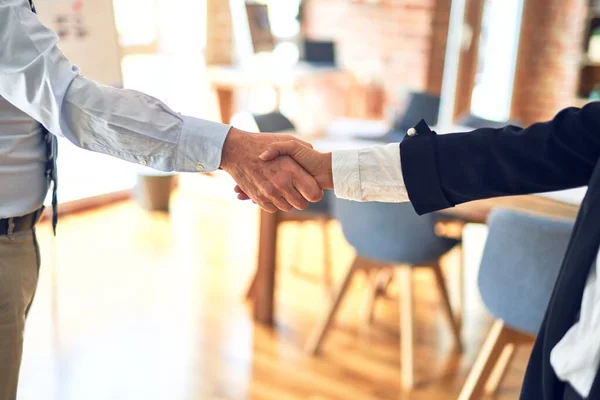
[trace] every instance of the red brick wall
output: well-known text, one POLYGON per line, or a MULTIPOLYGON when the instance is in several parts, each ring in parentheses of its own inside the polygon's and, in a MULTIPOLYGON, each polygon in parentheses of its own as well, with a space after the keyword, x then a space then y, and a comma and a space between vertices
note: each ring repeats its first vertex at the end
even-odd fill
POLYGON ((435 92, 440 90, 449 13, 449 0, 386 0, 376 4, 346 0, 307 0, 303 14, 303 30, 308 37, 322 39, 332 39, 338 41, 338 56, 342 65, 358 73, 376 77, 385 87, 388 98, 393 99, 400 88, 428 89, 435 92))
POLYGON ((584 27, 587 10, 586 6, 587 0, 524 0, 523 19, 513 97, 512 114, 527 124, 552 118, 556 112, 567 106, 573 105, 578 84, 579 64, 581 53, 584 27))
POLYGON ((207 43, 205 57, 207 65, 217 65, 230 64, 232 60, 233 50, 233 37, 231 16, 229 5, 229 1, 221 0, 207 0, 207 43))
POLYGON ((433 93, 440 93, 441 91, 447 38, 450 12, 451 0, 437 0, 436 3, 432 23, 431 49, 429 63, 429 73, 427 81, 427 90, 433 93))

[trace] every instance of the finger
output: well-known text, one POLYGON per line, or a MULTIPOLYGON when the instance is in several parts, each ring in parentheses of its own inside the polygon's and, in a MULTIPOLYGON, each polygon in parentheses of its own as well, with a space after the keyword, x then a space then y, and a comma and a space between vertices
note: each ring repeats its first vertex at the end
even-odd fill
POLYGON ((261 189, 262 195, 258 198, 260 206, 263 203, 271 203, 279 209, 283 211, 289 211, 293 208, 282 195, 281 190, 277 187, 270 183, 264 183, 261 189))
POLYGON ((271 203, 267 202, 263 203, 260 203, 258 204, 260 208, 267 212, 272 213, 278 212, 277 211, 277 207, 271 203))
POLYGON ((321 200, 325 194, 314 178, 304 171, 296 177, 293 181, 293 183, 298 192, 302 195, 302 197, 311 202, 317 202, 321 200))
POLYGON ((275 159, 281 156, 286 155, 294 156, 298 150, 298 144, 293 141, 288 141, 286 142, 281 142, 273 143, 266 148, 268 149, 258 156, 262 161, 270 161, 275 159))
POLYGON ((286 190, 284 196, 288 203, 289 203, 296 209, 301 211, 307 208, 308 204, 308 200, 305 199, 296 188, 292 186, 290 189, 286 190))
POLYGON ((271 199, 272 204, 274 205, 280 210, 287 212, 291 211, 294 207, 283 197, 276 197, 271 199))
POLYGON ((309 147, 310 149, 314 149, 313 145, 310 143, 297 138, 295 138, 292 140, 306 147, 309 147))
POLYGON ((237 185, 236 185, 233 191, 239 195, 237 196, 239 200, 248 200, 251 198, 237 185))

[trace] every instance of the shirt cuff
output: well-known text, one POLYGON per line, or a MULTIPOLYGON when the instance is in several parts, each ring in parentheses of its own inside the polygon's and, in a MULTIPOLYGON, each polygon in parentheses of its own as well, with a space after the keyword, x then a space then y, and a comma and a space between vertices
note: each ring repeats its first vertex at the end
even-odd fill
POLYGON ((359 151, 359 159, 361 186, 363 201, 375 201, 392 203, 405 202, 409 201, 408 195, 404 181, 401 166, 400 149, 399 142, 386 145, 374 146, 359 151))
POLYGON ((184 123, 177 147, 176 154, 175 170, 179 172, 209 172, 217 170, 220 166, 223 146, 231 127, 227 125, 215 122, 189 117, 183 116, 184 123))
POLYGON ((343 150, 332 152, 332 171, 335 195, 339 198, 360 201, 362 201, 362 195, 360 179, 360 173, 358 157, 358 150, 343 150))
POLYGON ((332 156, 332 167, 335 195, 340 198, 358 201, 405 202, 409 200, 402 173, 399 144, 395 143, 382 146, 375 146, 359 150, 333 151, 332 156))

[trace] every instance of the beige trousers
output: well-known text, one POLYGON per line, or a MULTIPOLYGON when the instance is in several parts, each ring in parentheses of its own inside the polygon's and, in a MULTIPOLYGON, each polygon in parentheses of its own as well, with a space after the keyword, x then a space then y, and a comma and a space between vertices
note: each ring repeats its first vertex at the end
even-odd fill
POLYGON ((37 284, 40 261, 39 251, 34 230, 17 233, 10 236, 0 236, 0 400, 15 400, 16 396, 23 345, 23 336, 26 315, 32 302, 37 284))

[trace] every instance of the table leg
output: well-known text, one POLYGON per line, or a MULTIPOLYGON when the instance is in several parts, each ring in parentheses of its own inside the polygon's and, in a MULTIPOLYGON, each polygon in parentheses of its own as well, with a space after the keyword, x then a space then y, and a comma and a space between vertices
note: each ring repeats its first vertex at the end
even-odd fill
POLYGON ((230 123, 233 115, 234 91, 232 88, 224 87, 215 87, 214 89, 216 94, 218 103, 221 120, 222 123, 226 124, 230 123))
POLYGON ((276 262, 277 230, 280 218, 280 211, 272 214, 261 210, 259 240, 258 263, 255 281, 252 285, 251 293, 254 300, 254 317, 255 321, 265 324, 273 324, 276 262))

